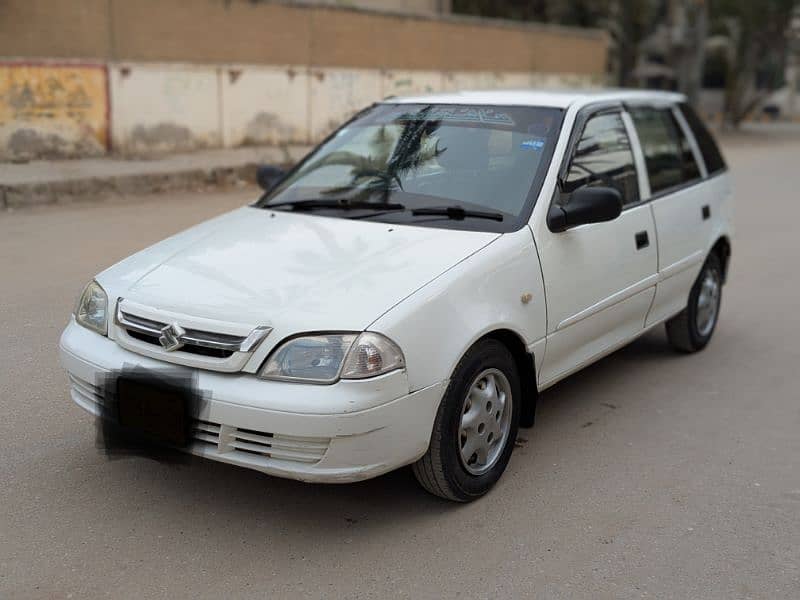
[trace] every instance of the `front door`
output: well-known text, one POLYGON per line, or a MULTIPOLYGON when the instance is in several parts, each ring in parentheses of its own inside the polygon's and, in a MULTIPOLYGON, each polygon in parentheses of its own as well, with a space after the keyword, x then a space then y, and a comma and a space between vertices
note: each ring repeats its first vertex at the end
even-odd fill
POLYGON ((551 232, 545 225, 537 238, 546 292, 548 332, 544 359, 539 378, 540 386, 545 386, 582 367, 593 359, 631 339, 643 330, 645 318, 653 298, 657 276, 657 242, 652 212, 649 206, 640 202, 639 179, 628 132, 630 123, 619 109, 606 109, 578 120, 579 134, 573 148, 567 169, 553 201, 566 204, 575 190, 585 186, 610 186, 619 189, 623 198, 623 213, 613 221, 583 225, 559 233, 551 232))

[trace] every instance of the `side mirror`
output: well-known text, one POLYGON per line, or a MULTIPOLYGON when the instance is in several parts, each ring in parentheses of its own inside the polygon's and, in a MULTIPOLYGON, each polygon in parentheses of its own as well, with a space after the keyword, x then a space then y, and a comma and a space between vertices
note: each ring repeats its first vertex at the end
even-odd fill
POLYGON ((550 230, 554 232, 561 232, 579 225, 609 221, 616 219, 622 213, 622 196, 618 189, 607 187, 583 187, 576 190, 570 195, 569 202, 564 205, 553 203, 548 214, 547 220, 550 230))
POLYGON ((285 176, 286 172, 279 167, 268 165, 263 165, 258 167, 256 174, 256 179, 258 184, 264 191, 268 191, 285 176))

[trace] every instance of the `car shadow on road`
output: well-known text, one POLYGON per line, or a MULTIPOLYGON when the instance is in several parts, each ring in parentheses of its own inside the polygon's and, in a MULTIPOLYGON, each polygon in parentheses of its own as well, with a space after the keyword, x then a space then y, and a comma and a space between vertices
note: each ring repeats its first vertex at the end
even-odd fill
MULTIPOLYGON (((226 523, 233 524, 229 531, 215 534, 219 540, 238 536, 253 541, 261 535, 273 536, 291 531, 303 537, 377 535, 383 530, 396 528, 399 522, 408 524, 432 521, 464 506, 437 498, 425 492, 416 484, 410 467, 402 468, 374 479, 349 484, 315 484, 274 477, 252 470, 195 457, 188 462, 167 464, 139 456, 131 456, 111 463, 102 472, 112 480, 105 484, 129 490, 132 478, 137 481, 136 499, 125 498, 123 502, 135 505, 146 499, 158 498, 164 513, 180 513, 190 507, 194 522, 206 523, 222 517, 226 523)), ((119 511, 116 518, 127 520, 126 511, 119 511)))
MULTIPOLYGON (((617 396, 619 392, 617 388, 619 382, 629 380, 632 376, 646 377, 646 369, 651 368, 654 363, 660 367, 672 361, 686 360, 687 355, 676 352, 669 344, 663 328, 656 328, 613 353, 573 374, 544 391, 541 395, 537 407, 537 422, 540 426, 543 421, 559 421, 562 416, 570 413, 577 405, 588 404, 598 401, 598 397, 607 396, 617 396)), ((611 408, 617 408, 615 403, 611 408)))

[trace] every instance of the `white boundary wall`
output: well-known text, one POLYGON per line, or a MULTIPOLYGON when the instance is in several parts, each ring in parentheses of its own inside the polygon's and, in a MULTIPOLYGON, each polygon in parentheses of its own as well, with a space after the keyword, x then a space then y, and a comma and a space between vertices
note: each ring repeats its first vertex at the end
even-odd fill
POLYGON ((388 96, 470 89, 577 87, 603 84, 598 78, 567 74, 421 71, 303 67, 298 66, 194 65, 125 62, 109 64, 111 146, 114 151, 137 154, 219 146, 232 147, 261 144, 276 145, 317 142, 359 109, 388 96))

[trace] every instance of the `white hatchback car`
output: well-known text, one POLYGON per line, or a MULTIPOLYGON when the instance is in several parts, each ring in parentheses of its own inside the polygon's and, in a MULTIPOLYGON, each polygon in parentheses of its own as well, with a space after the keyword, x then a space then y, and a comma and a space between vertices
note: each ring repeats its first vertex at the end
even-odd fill
POLYGON ((715 330, 731 247, 731 182, 723 159, 710 134, 681 95, 657 92, 613 91, 554 93, 493 91, 388 99, 359 113, 272 185, 268 169, 259 174, 268 188, 259 201, 201 224, 142 251, 102 272, 85 289, 60 342, 62 361, 69 373, 72 399, 83 408, 143 437, 181 447, 205 457, 304 481, 347 482, 373 477, 410 463, 422 487, 445 498, 464 502, 485 494, 505 470, 520 426, 532 426, 538 392, 663 323, 675 348, 688 353, 705 347, 715 330), (160 384, 158 374, 168 368, 188 374, 195 389, 193 405, 160 384), (121 386, 130 371, 153 374, 150 382, 121 386))

